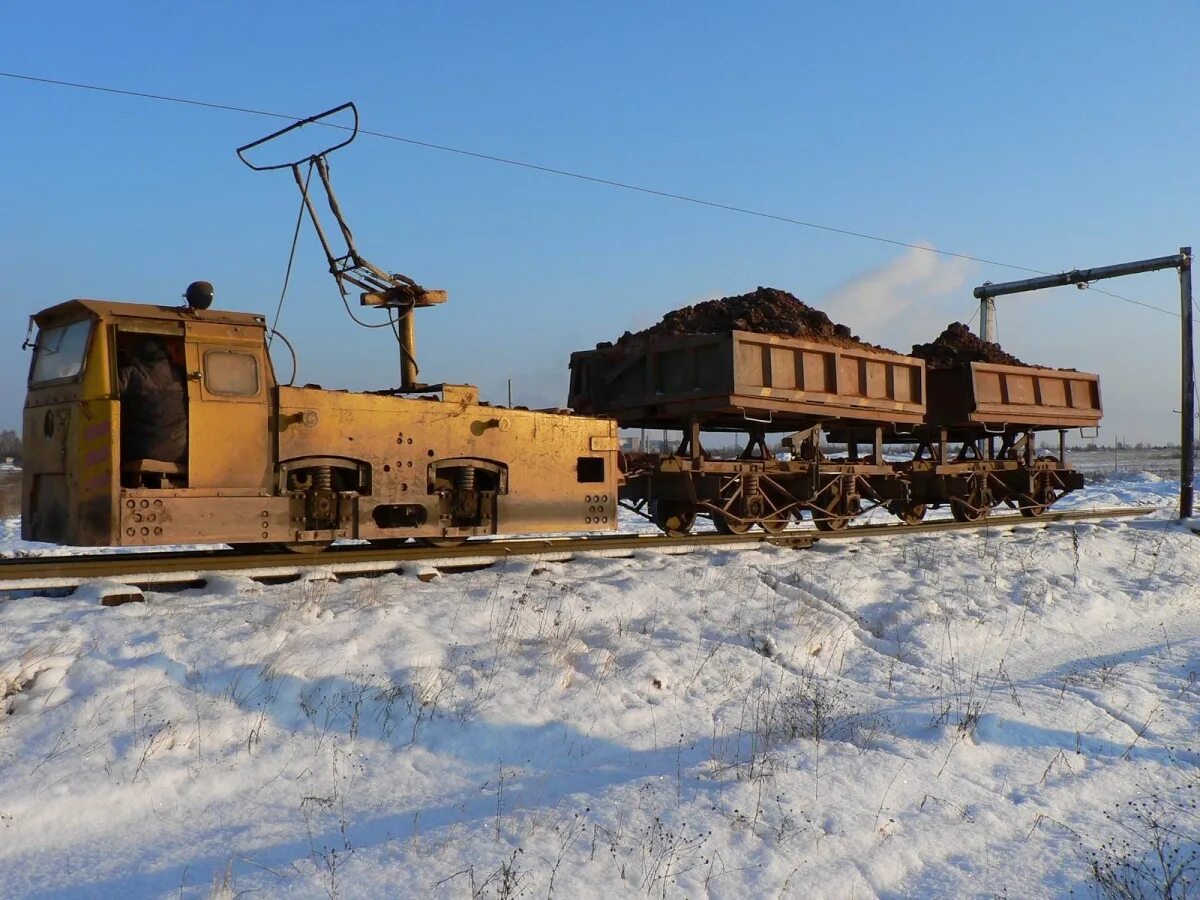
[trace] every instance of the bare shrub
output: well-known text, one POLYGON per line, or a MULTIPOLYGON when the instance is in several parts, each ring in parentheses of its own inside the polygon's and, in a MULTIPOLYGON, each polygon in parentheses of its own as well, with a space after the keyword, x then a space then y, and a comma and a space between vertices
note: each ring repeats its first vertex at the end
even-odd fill
POLYGON ((860 747, 872 743, 886 724, 886 719, 866 713, 849 699, 846 691, 838 681, 807 672, 796 676, 786 676, 785 684, 764 686, 744 699, 736 733, 727 742, 721 739, 714 740, 714 757, 726 763, 718 769, 731 769, 738 778, 756 778, 769 775, 783 767, 785 760, 784 749, 798 741, 811 741, 817 767, 822 743, 829 740, 850 740, 860 747))
POLYGON ((529 872, 521 870, 520 864, 523 848, 517 847, 507 859, 501 861, 498 867, 484 876, 477 877, 474 864, 433 884, 432 888, 438 888, 460 878, 465 878, 468 883, 472 900, 481 900, 486 897, 493 897, 497 900, 515 900, 527 893, 531 876, 529 872))
POLYGON ((1128 801, 1113 812, 1106 812, 1104 817, 1118 826, 1119 832, 1091 853, 1090 873, 1099 895, 1107 900, 1147 900, 1151 898, 1178 900, 1200 897, 1200 817, 1197 813, 1197 792, 1200 788, 1200 779, 1194 776, 1186 782, 1168 791, 1155 791, 1145 796, 1128 801))

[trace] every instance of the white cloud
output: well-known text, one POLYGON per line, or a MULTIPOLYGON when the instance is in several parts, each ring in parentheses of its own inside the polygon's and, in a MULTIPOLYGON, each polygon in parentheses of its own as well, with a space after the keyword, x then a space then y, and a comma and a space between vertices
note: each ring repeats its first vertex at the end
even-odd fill
POLYGON ((966 286, 974 267, 969 260, 947 257, 921 249, 909 248, 892 260, 854 276, 825 295, 816 305, 838 322, 844 323, 863 339, 905 352, 912 343, 931 341, 950 321, 965 320, 973 312, 975 302, 966 286))

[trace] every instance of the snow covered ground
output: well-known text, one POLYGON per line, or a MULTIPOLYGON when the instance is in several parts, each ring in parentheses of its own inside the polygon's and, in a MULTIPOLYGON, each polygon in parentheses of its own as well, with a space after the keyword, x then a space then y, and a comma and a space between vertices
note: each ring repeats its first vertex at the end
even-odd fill
MULTIPOLYGON (((545 897, 1038 897, 1094 894, 1093 860, 1114 879, 1151 856, 1155 840, 1196 861, 1200 764, 1200 538, 1159 511, 1142 520, 828 542, 808 550, 666 553, 548 563, 513 560, 493 569, 422 580, 414 574, 272 586, 226 577, 198 590, 149 594, 147 603, 105 609, 87 595, 0 602, 0 896, 545 897)), ((1153 474, 1118 474, 1072 498, 1073 505, 1172 504, 1178 485, 1153 474)), ((7 520, 0 549, 21 550, 16 520, 7 520)))

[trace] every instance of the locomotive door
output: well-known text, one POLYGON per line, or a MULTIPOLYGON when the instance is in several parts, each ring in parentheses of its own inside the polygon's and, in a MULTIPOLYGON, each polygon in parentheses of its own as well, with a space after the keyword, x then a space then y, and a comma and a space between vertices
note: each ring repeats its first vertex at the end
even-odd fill
POLYGON ((188 488, 224 489, 236 494, 270 492, 272 467, 268 432, 270 385, 270 370, 264 363, 261 343, 221 341, 217 343, 203 334, 193 335, 190 329, 185 349, 188 378, 189 430, 188 488))

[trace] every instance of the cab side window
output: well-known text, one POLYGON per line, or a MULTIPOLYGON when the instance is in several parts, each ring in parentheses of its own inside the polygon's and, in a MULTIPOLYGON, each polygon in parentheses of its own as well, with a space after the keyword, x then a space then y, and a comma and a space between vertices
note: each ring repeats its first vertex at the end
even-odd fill
POLYGON ((248 353, 225 350, 209 350, 204 353, 204 374, 206 390, 214 394, 241 397, 248 397, 257 395, 259 391, 259 366, 255 356, 248 353))

